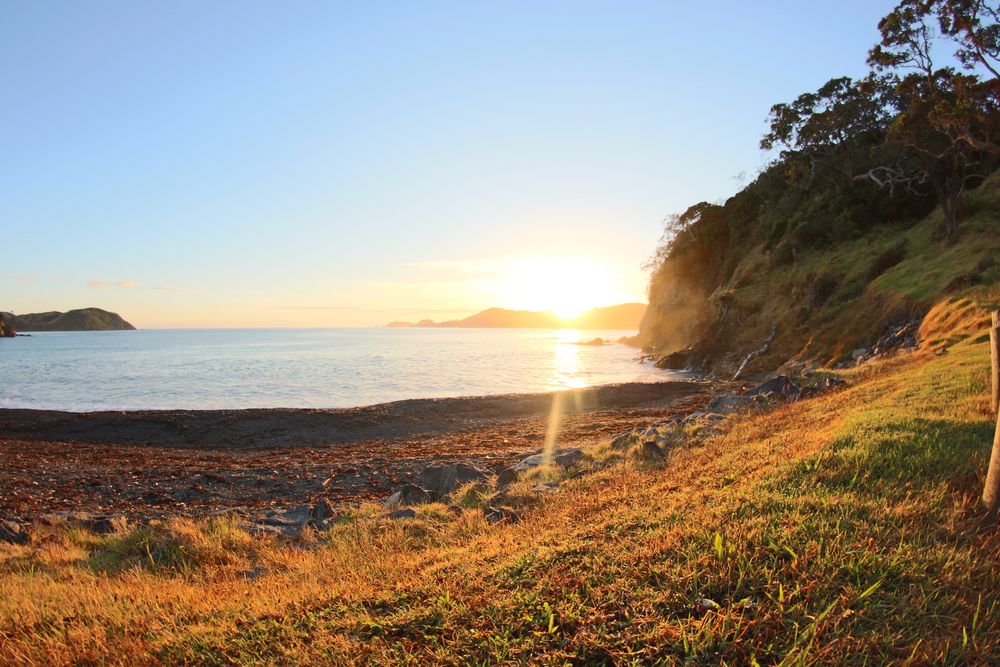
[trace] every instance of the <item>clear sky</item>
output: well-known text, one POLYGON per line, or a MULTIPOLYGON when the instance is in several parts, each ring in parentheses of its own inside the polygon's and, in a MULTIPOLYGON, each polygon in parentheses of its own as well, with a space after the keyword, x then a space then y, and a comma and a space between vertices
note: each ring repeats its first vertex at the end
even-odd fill
POLYGON ((116 311, 140 327, 235 326, 364 326, 425 316, 441 320, 496 306, 538 309, 558 306, 561 299, 597 306, 644 298, 643 262, 653 252, 664 217, 700 200, 717 201, 737 190, 740 173, 752 177, 767 158, 756 148, 770 105, 815 88, 835 75, 863 75, 866 51, 877 39, 876 21, 896 3, 880 0, 661 2, 418 1, 394 2, 102 1, 0 2, 0 231, 0 310, 23 312, 96 306, 116 311))

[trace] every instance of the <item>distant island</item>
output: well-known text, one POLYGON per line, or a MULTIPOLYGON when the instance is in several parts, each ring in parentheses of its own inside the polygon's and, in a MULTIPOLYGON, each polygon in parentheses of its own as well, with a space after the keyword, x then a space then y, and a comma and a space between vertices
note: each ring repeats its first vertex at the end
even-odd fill
POLYGON ((15 332, 85 331, 130 330, 135 330, 134 326, 115 313, 97 308, 84 308, 64 312, 52 311, 40 313, 18 315, 8 312, 0 312, 0 329, 6 337, 13 336, 15 332))
POLYGON ((574 318, 562 318, 549 311, 531 311, 490 308, 463 319, 438 322, 428 319, 423 319, 415 323, 399 321, 390 322, 387 326, 393 328, 421 327, 434 328, 535 328, 558 329, 566 328, 583 329, 600 329, 637 330, 647 307, 644 303, 627 303, 611 306, 591 309, 574 318))

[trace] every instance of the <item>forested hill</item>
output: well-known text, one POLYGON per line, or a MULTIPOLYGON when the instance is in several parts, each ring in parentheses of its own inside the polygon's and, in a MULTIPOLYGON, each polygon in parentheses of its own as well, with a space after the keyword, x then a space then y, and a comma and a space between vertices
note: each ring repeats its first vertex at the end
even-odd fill
POLYGON ((7 326, 18 332, 65 331, 128 330, 135 330, 134 326, 115 313, 97 308, 85 308, 61 312, 53 311, 33 314, 15 315, 6 312, 0 313, 0 317, 7 326))
POLYGON ((831 363, 850 359, 853 349, 872 344, 888 327, 919 317, 944 296, 1000 282, 1000 174, 994 173, 1000 163, 1000 36, 995 13, 983 11, 983 2, 904 2, 878 24, 883 39, 867 55, 872 72, 862 80, 835 77, 816 91, 773 106, 761 147, 778 155, 755 180, 723 204, 699 203, 670 218, 652 263, 648 308, 638 340, 647 348, 661 354, 683 350, 671 360, 680 365, 731 374, 751 350, 767 350, 753 359, 746 373, 775 369, 784 362, 831 363), (936 59, 954 55, 965 68, 938 67, 936 59), (933 31, 942 39, 926 40, 933 31))

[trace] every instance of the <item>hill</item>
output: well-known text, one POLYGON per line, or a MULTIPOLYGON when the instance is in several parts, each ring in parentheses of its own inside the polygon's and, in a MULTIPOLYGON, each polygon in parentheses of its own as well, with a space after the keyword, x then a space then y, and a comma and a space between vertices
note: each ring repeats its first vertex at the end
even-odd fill
POLYGON ((97 308, 85 308, 61 312, 53 311, 33 314, 15 315, 5 312, 0 314, 4 321, 15 330, 19 332, 74 331, 135 330, 134 326, 117 314, 97 308))
MULTIPOLYGON (((967 212, 955 244, 943 244, 937 235, 942 213, 938 208, 919 218, 890 216, 870 221, 867 229, 852 232, 852 238, 800 247, 792 254, 787 245, 762 243, 749 247, 734 243, 696 251, 690 248, 664 258, 651 277, 650 306, 637 340, 654 354, 663 355, 679 350, 676 364, 731 376, 750 352, 761 348, 772 331, 776 332, 767 351, 752 360, 745 372, 749 375, 782 367, 786 370, 850 363, 855 350, 869 350, 892 327, 919 320, 940 300, 978 286, 1000 283, 1000 234, 996 233, 1000 211, 1000 177, 998 173, 964 195, 961 202, 967 212), (700 274, 702 251, 715 255, 717 275, 700 274)), ((745 205, 743 192, 696 223, 694 232, 709 236, 708 228, 745 205)))
POLYGON ((463 319, 440 322, 425 319, 414 324, 398 321, 390 323, 388 327, 431 327, 454 328, 540 328, 559 329, 563 328, 637 330, 646 310, 646 305, 639 303, 628 303, 611 306, 591 309, 574 318, 561 318, 551 312, 537 311, 512 310, 500 308, 490 308, 463 319))

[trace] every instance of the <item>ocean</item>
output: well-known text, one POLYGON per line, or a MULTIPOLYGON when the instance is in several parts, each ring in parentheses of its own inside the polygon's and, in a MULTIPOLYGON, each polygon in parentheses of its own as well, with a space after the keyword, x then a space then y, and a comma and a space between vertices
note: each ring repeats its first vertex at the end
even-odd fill
POLYGON ((590 346, 573 344, 597 337, 614 341, 631 331, 565 331, 510 329, 438 329, 340 328, 336 329, 230 329, 36 333, 14 339, 0 339, 0 407, 48 409, 75 411, 153 409, 329 408, 361 406, 403 399, 537 392, 623 382, 648 382, 674 378, 678 375, 637 362, 638 350, 621 344, 590 346))

